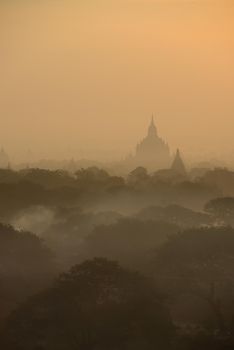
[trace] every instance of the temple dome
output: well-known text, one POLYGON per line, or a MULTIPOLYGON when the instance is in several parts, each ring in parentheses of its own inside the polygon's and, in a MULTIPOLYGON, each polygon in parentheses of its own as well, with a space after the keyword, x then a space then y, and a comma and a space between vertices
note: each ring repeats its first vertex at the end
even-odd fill
POLYGON ((135 159, 136 165, 140 166, 144 166, 150 170, 154 170, 162 168, 166 168, 170 166, 171 160, 170 152, 168 144, 161 138, 159 137, 157 129, 154 121, 154 117, 152 116, 150 124, 148 128, 148 132, 146 137, 137 145, 136 150, 135 159))

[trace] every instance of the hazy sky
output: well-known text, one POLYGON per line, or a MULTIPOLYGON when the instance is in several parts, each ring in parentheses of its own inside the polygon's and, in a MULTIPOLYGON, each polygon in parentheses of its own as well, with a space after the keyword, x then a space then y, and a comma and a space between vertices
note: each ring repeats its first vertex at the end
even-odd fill
POLYGON ((152 112, 154 112, 160 133, 173 150, 178 146, 188 155, 227 154, 234 158, 234 1, 190 0, 50 0, 0 0, 0 142, 16 160, 25 158, 26 149, 31 149, 36 157, 61 158, 76 156, 106 158, 112 156, 116 159, 130 152, 138 140, 144 136, 152 112))

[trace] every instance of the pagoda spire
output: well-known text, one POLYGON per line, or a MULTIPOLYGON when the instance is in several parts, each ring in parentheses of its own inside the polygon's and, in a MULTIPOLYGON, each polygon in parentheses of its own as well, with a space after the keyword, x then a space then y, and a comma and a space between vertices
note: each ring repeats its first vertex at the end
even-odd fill
POLYGON ((149 137, 156 136, 157 136, 157 129, 155 125, 154 116, 152 113, 151 122, 148 129, 148 135, 149 137))
POLYGON ((187 173, 186 170, 184 163, 181 156, 180 151, 178 148, 174 159, 174 160, 172 164, 171 169, 182 175, 185 175, 187 173))
POLYGON ((151 125, 155 127, 156 129, 155 121, 154 114, 152 114, 151 119, 151 125))

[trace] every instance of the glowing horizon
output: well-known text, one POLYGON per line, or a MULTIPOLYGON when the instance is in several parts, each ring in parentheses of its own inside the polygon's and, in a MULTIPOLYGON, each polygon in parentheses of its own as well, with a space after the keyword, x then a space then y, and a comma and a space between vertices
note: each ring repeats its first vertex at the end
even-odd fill
POLYGON ((152 111, 155 115, 160 135, 168 142, 173 151, 178 147, 193 158, 207 154, 226 155, 230 162, 234 161, 233 120, 234 104, 233 98, 234 58, 234 5, 229 1, 141 1, 137 0, 119 1, 75 1, 13 2, 0 2, 1 22, 0 27, 1 49, 1 85, 0 106, 1 119, 0 144, 17 160, 23 159, 27 150, 31 149, 37 157, 57 158, 91 156, 101 159, 118 159, 132 151, 139 140, 144 136, 152 111))

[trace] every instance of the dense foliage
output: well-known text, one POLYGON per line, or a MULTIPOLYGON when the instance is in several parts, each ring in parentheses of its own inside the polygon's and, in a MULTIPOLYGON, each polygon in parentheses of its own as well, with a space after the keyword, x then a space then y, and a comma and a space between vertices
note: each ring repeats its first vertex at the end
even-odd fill
POLYGON ((234 346, 234 223, 233 172, 226 169, 217 169, 206 171, 197 169, 190 174, 180 176, 172 171, 159 171, 151 175, 142 167, 133 170, 125 177, 110 175, 106 170, 95 167, 78 170, 72 174, 62 170, 53 171, 38 169, 27 169, 18 171, 0 169, 0 218, 5 224, 0 224, 0 316, 1 348, 12 350, 43 350, 87 349, 92 350, 119 349, 208 350, 231 350, 234 346))

